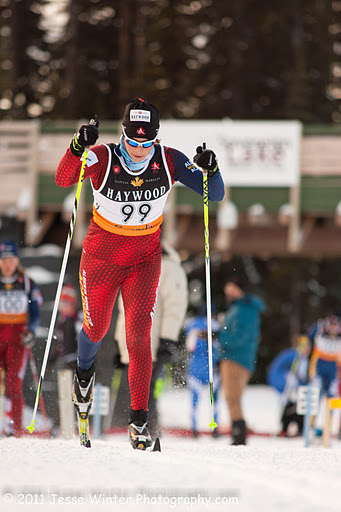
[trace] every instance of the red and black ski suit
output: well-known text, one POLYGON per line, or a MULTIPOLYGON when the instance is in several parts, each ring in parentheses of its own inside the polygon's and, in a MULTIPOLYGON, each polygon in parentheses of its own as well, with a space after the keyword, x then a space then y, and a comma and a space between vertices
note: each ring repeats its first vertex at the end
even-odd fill
MULTIPOLYGON (((113 307, 120 287, 125 311, 126 339, 129 356, 129 370, 128 375, 131 398, 131 409, 147 411, 152 365, 150 334, 154 309, 156 303, 161 264, 160 228, 162 221, 162 215, 167 196, 175 181, 179 181, 202 196, 203 184, 202 172, 180 151, 157 144, 153 156, 145 167, 139 171, 130 171, 120 151, 120 145, 101 145, 92 147, 88 154, 84 178, 90 177, 94 195, 93 217, 84 241, 80 266, 80 282, 84 316, 83 329, 93 344, 100 342, 109 328, 113 307)), ((76 156, 68 149, 57 168, 56 179, 57 186, 68 187, 78 182, 81 168, 81 158, 76 156)), ((224 186, 219 170, 209 181, 209 200, 220 201, 224 195, 224 186)), ((78 362, 84 356, 85 342, 79 344, 78 362)))

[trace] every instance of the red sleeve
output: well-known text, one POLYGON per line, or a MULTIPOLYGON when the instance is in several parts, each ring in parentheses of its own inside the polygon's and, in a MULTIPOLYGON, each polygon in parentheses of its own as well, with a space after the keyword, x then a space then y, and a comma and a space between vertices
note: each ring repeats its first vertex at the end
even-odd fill
MULTIPOLYGON (((81 158, 73 155, 69 147, 60 162, 57 169, 55 179, 57 185, 65 188, 78 183, 82 163, 81 158)), ((103 180, 107 168, 108 160, 108 149, 102 144, 91 148, 91 151, 97 156, 97 162, 92 164, 91 166, 86 166, 84 174, 84 179, 91 177, 92 182, 95 189, 98 189, 103 180)))
POLYGON ((166 161, 170 172, 172 183, 173 185, 175 181, 174 176, 174 162, 173 157, 172 159, 173 153, 172 148, 171 148, 164 146, 166 161))

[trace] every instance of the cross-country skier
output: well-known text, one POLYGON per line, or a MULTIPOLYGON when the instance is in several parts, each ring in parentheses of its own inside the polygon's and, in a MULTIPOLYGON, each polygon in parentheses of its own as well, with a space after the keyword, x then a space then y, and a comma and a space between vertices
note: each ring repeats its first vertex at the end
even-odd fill
POLYGON ((6 389, 5 393, 6 403, 6 419, 5 434, 19 437, 22 432, 22 417, 24 401, 22 391, 22 384, 25 373, 27 361, 24 350, 33 346, 35 339, 35 332, 40 320, 40 307, 42 303, 42 296, 35 282, 28 277, 20 263, 17 246, 13 240, 6 240, 0 243, 0 366, 5 368, 6 389))
MULTIPOLYGON (((125 313, 126 339, 129 356, 129 371, 128 375, 131 398, 131 405, 128 432, 133 448, 144 449, 152 444, 147 425, 148 396, 152 371, 152 359, 150 345, 150 333, 159 282, 161 259, 160 231, 166 199, 174 182, 179 181, 199 194, 203 194, 203 177, 200 168, 207 169, 209 178, 209 200, 220 201, 224 195, 224 186, 218 167, 216 156, 212 150, 199 148, 195 157, 196 166, 181 151, 161 145, 158 139, 160 115, 158 109, 152 104, 139 98, 133 100, 126 106, 122 122, 122 134, 119 144, 103 144, 93 147, 88 154, 84 177, 91 179, 94 197, 93 215, 88 232, 84 240, 80 268, 80 282, 84 315, 84 321, 78 344, 78 364, 74 378, 73 395, 76 408, 90 410, 95 369, 94 359, 102 339, 109 327, 113 307, 119 288, 121 289, 125 313)), ((56 184, 66 188, 78 182, 81 166, 81 157, 86 146, 94 146, 98 137, 98 128, 89 123, 80 127, 58 167, 56 175, 56 184)))
POLYGON ((309 338, 305 335, 299 335, 294 337, 293 342, 295 346, 282 351, 274 358, 269 367, 267 375, 267 383, 275 389, 281 394, 280 403, 280 419, 282 427, 281 436, 303 434, 304 416, 296 413, 297 390, 299 386, 306 385, 308 380, 308 375, 309 357, 311 350, 311 346, 309 338))
MULTIPOLYGON (((333 313, 324 318, 320 319, 313 325, 309 328, 307 333, 313 344, 313 348, 309 366, 309 378, 313 386, 319 387, 320 393, 320 400, 323 396, 330 397, 337 396, 339 384, 338 383, 339 377, 338 373, 339 367, 339 363, 341 359, 341 315, 333 313)), ((322 435, 322 429, 315 427, 315 435, 322 435)))

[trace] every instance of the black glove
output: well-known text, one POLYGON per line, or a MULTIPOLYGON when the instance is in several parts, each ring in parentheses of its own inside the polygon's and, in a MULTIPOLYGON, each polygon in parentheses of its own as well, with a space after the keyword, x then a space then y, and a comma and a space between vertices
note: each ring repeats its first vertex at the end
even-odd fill
POLYGON ((214 175, 218 169, 218 164, 217 159, 215 153, 211 150, 207 149, 203 149, 203 146, 198 146, 196 150, 196 154, 193 158, 194 163, 199 167, 208 171, 208 176, 210 177, 214 175))
POLYGON ((179 360, 179 350, 178 343, 174 341, 167 339, 160 338, 160 341, 157 353, 157 361, 162 360, 165 362, 178 362, 179 360))
POLYGON ((76 156, 80 156, 83 154, 85 147, 94 145, 99 137, 99 130, 98 132, 99 122, 97 116, 94 116, 94 118, 90 120, 89 124, 82 125, 79 129, 78 133, 74 135, 70 145, 71 152, 76 156))
POLYGON ((21 333, 21 340, 25 348, 30 348, 34 346, 35 342, 35 336, 33 332, 29 330, 26 330, 21 333))

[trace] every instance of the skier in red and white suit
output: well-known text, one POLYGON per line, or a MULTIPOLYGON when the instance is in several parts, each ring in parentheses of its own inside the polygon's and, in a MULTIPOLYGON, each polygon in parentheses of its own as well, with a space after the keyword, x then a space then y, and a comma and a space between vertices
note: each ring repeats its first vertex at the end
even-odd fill
POLYGON ((35 331, 40 321, 40 307, 42 303, 41 293, 34 282, 26 274, 20 264, 17 247, 14 241, 7 240, 0 243, 0 368, 5 368, 6 423, 4 428, 5 434, 19 436, 22 432, 22 415, 24 401, 22 391, 22 384, 25 373, 27 361, 25 350, 33 345, 35 336, 35 331))
MULTIPOLYGON (((150 333, 157 296, 161 262, 160 227, 167 197, 175 181, 179 181, 202 196, 203 190, 202 171, 178 150, 161 145, 157 139, 160 116, 158 109, 152 104, 141 99, 135 99, 126 106, 122 123, 122 134, 119 145, 95 145, 88 154, 84 177, 90 177, 94 197, 93 216, 84 242, 80 266, 80 280, 84 317, 83 327, 79 337, 77 378, 84 390, 94 373, 94 358, 103 337, 108 330, 117 293, 121 289, 125 313, 126 339, 130 362, 128 375, 131 397, 130 423, 146 423, 150 380, 152 372, 152 360, 150 342, 150 333)), ((85 147, 94 144, 99 136, 97 126, 83 125, 73 139, 69 148, 59 164, 56 175, 56 184, 66 188, 78 182, 81 166, 81 156, 85 147)), ((213 151, 198 148, 195 160, 197 165, 209 171, 208 189, 209 199, 213 201, 221 201, 224 195, 224 186, 213 151)))

